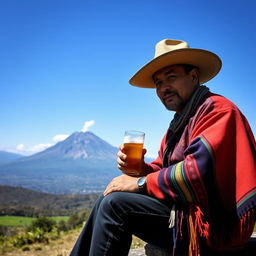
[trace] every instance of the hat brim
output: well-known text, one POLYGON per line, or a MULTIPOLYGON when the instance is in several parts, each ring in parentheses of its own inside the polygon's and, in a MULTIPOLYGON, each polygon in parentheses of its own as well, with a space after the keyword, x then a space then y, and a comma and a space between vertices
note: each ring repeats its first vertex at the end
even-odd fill
POLYGON ((221 68, 222 63, 219 57, 215 54, 209 51, 201 49, 189 48, 184 48, 165 53, 155 58, 149 62, 138 71, 129 81, 130 84, 138 87, 147 88, 155 88, 155 85, 153 81, 152 76, 155 72, 165 67, 173 65, 182 64, 188 64, 193 65, 199 68, 200 72, 200 77, 199 79, 201 84, 205 83, 217 75, 221 68))

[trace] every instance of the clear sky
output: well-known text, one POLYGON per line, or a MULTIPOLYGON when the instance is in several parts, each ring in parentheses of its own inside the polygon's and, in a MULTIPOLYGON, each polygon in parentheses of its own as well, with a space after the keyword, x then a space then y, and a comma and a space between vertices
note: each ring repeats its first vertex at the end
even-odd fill
POLYGON ((0 0, 0 6, 0 138, 0 150, 14 151, 29 154, 53 144, 59 139, 88 127, 91 131, 111 144, 117 146, 122 143, 123 135, 126 129, 144 130, 146 134, 145 146, 150 157, 156 156, 161 139, 174 115, 162 106, 153 89, 141 89, 129 85, 128 80, 137 70, 153 58, 155 44, 162 39, 169 38, 186 40, 191 47, 207 49, 219 55, 223 62, 223 67, 219 75, 206 84, 214 92, 224 95, 235 103, 247 117, 255 136, 256 132, 256 52, 255 48, 256 36, 256 0, 196 0, 192 1, 168 0, 100 0, 0 0))

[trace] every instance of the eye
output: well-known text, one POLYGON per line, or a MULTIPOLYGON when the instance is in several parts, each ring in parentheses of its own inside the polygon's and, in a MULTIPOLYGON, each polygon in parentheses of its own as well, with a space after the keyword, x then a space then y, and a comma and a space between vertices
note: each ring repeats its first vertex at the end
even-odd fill
POLYGON ((177 77, 174 75, 168 75, 167 78, 169 80, 175 79, 177 77))
POLYGON ((154 82, 155 86, 157 87, 161 86, 162 82, 163 81, 157 80, 155 81, 154 82))

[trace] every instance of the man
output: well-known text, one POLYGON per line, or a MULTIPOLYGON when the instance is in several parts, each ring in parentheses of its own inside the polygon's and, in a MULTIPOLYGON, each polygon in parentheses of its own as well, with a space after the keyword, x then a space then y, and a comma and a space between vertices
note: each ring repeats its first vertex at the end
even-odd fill
POLYGON ((147 88, 156 88, 156 93, 167 109, 176 113, 167 132, 163 138, 157 159, 149 164, 142 162, 142 168, 138 172, 138 177, 134 176, 127 167, 126 155, 122 145, 118 154, 118 167, 124 174, 113 179, 106 188, 102 196, 98 200, 73 250, 70 255, 89 255, 99 256, 106 255, 117 256, 128 255, 132 233, 149 243, 169 250, 171 255, 200 255, 206 247, 218 251, 235 250, 243 247, 251 236, 255 222, 256 190, 256 149, 255 140, 246 119, 233 103, 221 96, 211 93, 207 87, 201 85, 214 77, 219 71, 221 67, 221 61, 217 55, 206 50, 189 48, 185 41, 167 39, 159 42, 156 46, 155 58, 148 63, 133 76, 130 81, 132 85, 147 88))

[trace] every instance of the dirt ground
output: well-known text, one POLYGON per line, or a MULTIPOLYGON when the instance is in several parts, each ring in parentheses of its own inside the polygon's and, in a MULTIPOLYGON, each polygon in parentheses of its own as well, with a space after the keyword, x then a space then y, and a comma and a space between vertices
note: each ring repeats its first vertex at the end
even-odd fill
POLYGON ((23 250, 21 249, 13 250, 9 252, 2 254, 4 256, 68 256, 78 236, 80 231, 76 229, 76 231, 66 235, 55 241, 52 241, 48 244, 41 244, 41 243, 30 245, 26 247, 23 247, 23 250), (22 251, 25 249, 27 249, 26 251, 22 251))
MULTIPOLYGON (((23 247, 23 249, 14 249, 10 251, 3 254, 0 253, 1 256, 69 256, 69 254, 75 242, 79 235, 80 231, 81 230, 75 230, 57 240, 53 241, 50 241, 49 244, 44 244, 40 243, 27 246, 23 247), (24 252, 24 249, 28 249, 26 250, 24 252)), ((131 251, 132 252, 128 255, 135 255, 139 256, 140 255, 144 255, 143 251, 144 253, 143 247, 145 243, 141 240, 133 236, 133 240, 131 248, 133 248, 133 252, 131 251), (140 248, 142 249, 137 249, 140 248)))

